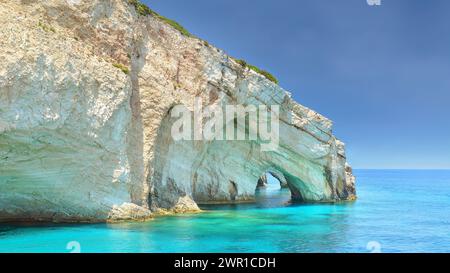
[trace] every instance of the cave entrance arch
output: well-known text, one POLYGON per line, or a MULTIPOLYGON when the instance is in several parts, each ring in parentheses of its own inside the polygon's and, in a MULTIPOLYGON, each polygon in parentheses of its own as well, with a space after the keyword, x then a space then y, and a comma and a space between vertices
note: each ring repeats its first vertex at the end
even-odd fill
POLYGON ((257 191, 264 190, 271 190, 269 191, 276 190, 286 188, 288 188, 286 180, 284 177, 284 175, 269 171, 268 171, 262 175, 258 180, 256 188, 257 191))
POLYGON ((292 194, 288 186, 286 179, 282 173, 274 170, 269 170, 262 174, 258 180, 255 191, 255 201, 256 203, 265 207, 272 207, 283 206, 292 202, 292 194))
POLYGON ((172 106, 161 120, 156 133, 155 141, 147 170, 148 201, 149 207, 153 210, 163 209, 179 211, 186 211, 197 207, 197 205, 246 203, 256 201, 255 194, 261 177, 271 176, 279 183, 280 187, 288 197, 288 201, 299 202, 309 199, 303 197, 311 197, 304 194, 309 192, 308 185, 301 178, 301 171, 295 161, 288 161, 278 153, 261 153, 258 142, 253 141, 217 140, 210 141, 198 140, 173 140, 172 135, 172 125, 178 119, 171 116, 172 106))

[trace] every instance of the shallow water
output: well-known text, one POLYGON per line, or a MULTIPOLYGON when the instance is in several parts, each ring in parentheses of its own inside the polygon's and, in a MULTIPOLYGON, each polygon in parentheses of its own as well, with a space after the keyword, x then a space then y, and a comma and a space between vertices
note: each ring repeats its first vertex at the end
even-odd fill
POLYGON ((41 226, 35 227, 0 226, 0 252, 70 252, 71 247, 79 244, 81 252, 368 252, 372 251, 393 252, 450 252, 450 171, 356 170, 357 181, 358 201, 352 203, 307 205, 293 204, 289 203, 289 191, 270 188, 260 193, 256 204, 225 205, 204 207, 205 213, 163 217, 144 223, 98 224, 90 225, 41 226))

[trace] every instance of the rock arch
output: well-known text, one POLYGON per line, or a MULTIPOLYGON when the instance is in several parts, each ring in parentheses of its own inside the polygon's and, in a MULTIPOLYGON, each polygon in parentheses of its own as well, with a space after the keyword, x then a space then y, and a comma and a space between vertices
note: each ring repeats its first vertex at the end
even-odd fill
POLYGON ((269 174, 275 178, 276 178, 279 183, 281 188, 288 188, 288 185, 286 179, 283 174, 275 169, 270 169, 263 173, 258 180, 257 187, 264 187, 267 185, 268 181, 267 174, 269 174))
POLYGON ((261 174, 270 173, 280 181, 281 186, 289 188, 292 194, 292 200, 301 202, 336 201, 346 197, 336 195, 333 175, 341 180, 345 178, 345 170, 334 169, 330 172, 329 162, 333 162, 333 151, 329 148, 334 147, 327 143, 321 145, 328 149, 322 158, 316 159, 310 159, 301 149, 293 151, 291 140, 300 145, 304 140, 311 141, 311 136, 295 127, 282 123, 281 128, 289 138, 281 137, 279 150, 267 152, 261 151, 259 141, 232 141, 222 140, 204 141, 184 140, 174 141, 171 135, 171 127, 175 121, 169 110, 161 122, 155 144, 154 159, 151 165, 152 175, 149 179, 151 191, 149 197, 150 208, 154 210, 159 209, 181 211, 194 210, 198 209, 197 204, 224 203, 232 202, 253 201, 255 196, 255 189, 261 181, 261 174), (298 134, 295 138, 291 138, 294 134, 298 134))

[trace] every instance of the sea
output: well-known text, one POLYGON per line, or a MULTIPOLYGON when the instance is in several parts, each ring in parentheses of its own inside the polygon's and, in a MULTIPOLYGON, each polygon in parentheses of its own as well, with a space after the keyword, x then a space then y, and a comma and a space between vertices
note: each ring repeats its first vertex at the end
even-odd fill
POLYGON ((298 253, 379 253, 450 252, 450 170, 356 170, 358 199, 354 202, 314 204, 291 203, 289 190, 280 188, 279 184, 271 179, 268 187, 257 191, 256 203, 247 204, 219 205, 203 206, 201 213, 157 217, 147 222, 133 222, 110 224, 98 224, 0 225, 0 252, 5 253, 155 253, 298 253))

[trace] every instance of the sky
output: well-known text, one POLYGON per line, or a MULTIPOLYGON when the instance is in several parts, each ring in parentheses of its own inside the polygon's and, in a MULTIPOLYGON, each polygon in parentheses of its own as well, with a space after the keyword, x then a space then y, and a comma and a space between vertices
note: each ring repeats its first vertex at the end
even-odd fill
POLYGON ((381 6, 369 6, 365 0, 143 0, 148 6, 159 13, 180 23, 193 34, 222 49, 229 54, 269 71, 279 79, 281 87, 292 93, 294 100, 334 120, 334 134, 346 144, 348 161, 354 168, 395 169, 450 169, 450 15, 450 0, 381 0, 381 6))

